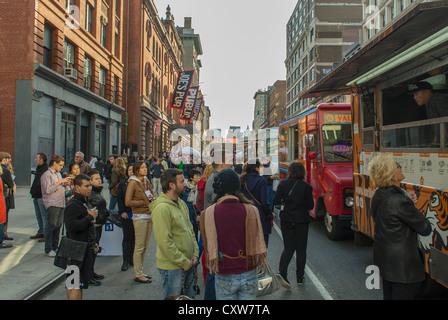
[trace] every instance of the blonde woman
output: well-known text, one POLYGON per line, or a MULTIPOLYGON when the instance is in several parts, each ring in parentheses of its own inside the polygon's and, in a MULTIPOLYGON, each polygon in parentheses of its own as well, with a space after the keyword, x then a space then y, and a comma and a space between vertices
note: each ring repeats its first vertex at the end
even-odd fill
POLYGON ((371 210, 375 223, 374 244, 373 248, 374 264, 378 266, 383 280, 383 300, 411 300, 417 296, 422 282, 425 278, 424 264, 420 257, 417 239, 417 234, 428 236, 432 230, 431 224, 426 218, 415 206, 413 201, 400 186, 401 181, 405 178, 402 172, 400 164, 394 160, 392 156, 387 154, 382 154, 371 161, 368 167, 370 178, 377 188, 372 198, 371 210))
POLYGON ((109 188, 110 193, 109 210, 112 213, 116 213, 119 211, 115 209, 118 202, 117 196, 118 190, 119 182, 126 178, 126 165, 124 159, 120 157, 116 157, 112 170, 109 188))

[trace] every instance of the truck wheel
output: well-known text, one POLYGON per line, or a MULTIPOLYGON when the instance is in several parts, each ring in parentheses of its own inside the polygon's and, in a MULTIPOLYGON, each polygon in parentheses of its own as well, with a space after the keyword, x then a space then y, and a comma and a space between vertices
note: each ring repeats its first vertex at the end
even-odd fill
POLYGON ((333 241, 341 239, 343 231, 343 227, 339 220, 339 218, 340 217, 331 215, 327 212, 326 212, 324 220, 325 224, 325 230, 328 238, 333 241))

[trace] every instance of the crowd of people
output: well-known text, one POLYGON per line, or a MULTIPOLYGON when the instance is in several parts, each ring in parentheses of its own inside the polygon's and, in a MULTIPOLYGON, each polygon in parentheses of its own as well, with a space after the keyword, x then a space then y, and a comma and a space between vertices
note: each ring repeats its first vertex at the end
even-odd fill
MULTIPOLYGON (((77 152, 65 174, 65 159, 55 154, 49 160, 44 153, 37 154, 35 160, 37 166, 30 192, 34 204, 38 230, 31 238, 45 243, 44 250, 48 257, 56 257, 61 231, 70 239, 88 243, 80 271, 80 288, 67 288, 68 299, 82 299, 82 289, 100 285, 105 276, 95 272, 96 255, 101 251, 100 242, 104 223, 116 223, 123 231, 122 255, 123 259, 121 270, 126 272, 132 265, 135 275, 135 283, 152 284, 152 276, 144 272, 143 266, 152 231, 156 244, 156 265, 162 279, 163 299, 184 295, 192 299, 199 294, 198 266, 202 264, 204 287, 203 300, 242 299, 255 299, 258 291, 257 268, 268 264, 267 249, 274 219, 274 206, 278 208, 284 248, 280 258, 277 277, 283 288, 292 289, 287 272, 292 257, 296 253, 296 279, 298 285, 303 285, 305 268, 310 211, 314 208, 313 189, 305 180, 306 172, 303 164, 296 161, 291 163, 288 169, 287 178, 278 183, 278 173, 270 172, 270 164, 256 159, 241 166, 229 163, 216 163, 200 166, 182 166, 182 171, 167 159, 145 158, 140 157, 130 161, 126 157, 111 155, 105 165, 99 157, 92 157, 87 163, 82 152, 77 152), (104 178, 108 181, 109 200, 103 196, 104 178)), ((400 189, 400 183, 404 178, 400 166, 388 157, 380 156, 372 161, 369 167, 370 176, 378 188, 372 200, 372 210, 377 226, 375 232, 374 259, 383 275, 385 299, 414 297, 424 274, 423 267, 419 259, 416 234, 426 235, 431 232, 431 224, 414 206, 410 196, 400 189), (396 268, 403 261, 412 261, 412 266, 408 265, 399 268, 407 271, 403 273, 396 268), (399 231, 402 235, 399 241, 395 236, 399 231)), ((4 192, 0 200, 0 248, 11 248, 4 240, 12 240, 7 233, 8 212, 14 205, 14 178, 10 155, 0 151, 0 191, 4 192)))

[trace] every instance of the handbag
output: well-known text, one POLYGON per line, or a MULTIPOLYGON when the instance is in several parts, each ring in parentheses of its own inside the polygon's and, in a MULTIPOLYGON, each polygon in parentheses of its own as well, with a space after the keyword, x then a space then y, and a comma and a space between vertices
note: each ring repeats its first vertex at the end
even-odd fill
POLYGON ((54 265, 63 269, 65 269, 70 265, 76 265, 80 267, 82 265, 87 247, 87 242, 84 242, 71 239, 64 236, 61 240, 55 256, 54 265))
POLYGON ((275 275, 269 265, 270 264, 267 264, 261 267, 258 267, 257 272, 258 284, 258 288, 257 297, 259 297, 271 294, 275 292, 279 289, 280 285, 275 275))
POLYGON ((110 194, 115 197, 117 197, 118 193, 118 191, 119 183, 118 183, 110 190, 110 194))

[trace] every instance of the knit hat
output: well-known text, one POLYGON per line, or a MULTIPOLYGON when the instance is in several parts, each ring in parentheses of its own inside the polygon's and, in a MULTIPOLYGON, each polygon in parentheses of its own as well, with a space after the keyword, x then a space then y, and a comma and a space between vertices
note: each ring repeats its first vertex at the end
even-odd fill
POLYGON ((218 173, 218 174, 215 178, 213 186, 215 194, 231 194, 237 191, 241 190, 241 184, 240 179, 237 173, 232 169, 224 169, 218 173))

